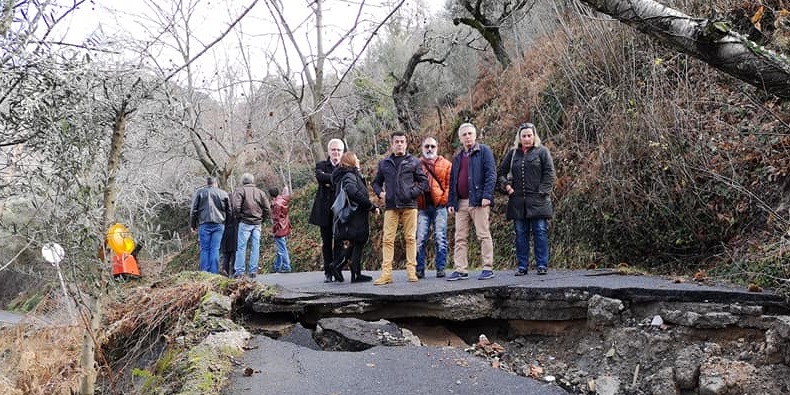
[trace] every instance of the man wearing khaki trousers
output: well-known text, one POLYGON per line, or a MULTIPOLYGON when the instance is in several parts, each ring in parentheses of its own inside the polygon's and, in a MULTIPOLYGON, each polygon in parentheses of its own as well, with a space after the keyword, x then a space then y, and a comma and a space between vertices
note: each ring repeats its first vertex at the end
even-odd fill
POLYGON ((406 251, 406 268, 409 282, 419 281, 416 274, 416 257, 417 197, 428 190, 428 180, 422 169, 421 161, 407 152, 407 138, 404 132, 394 132, 391 137, 391 154, 379 162, 376 175, 372 182, 372 187, 377 197, 385 202, 382 248, 383 259, 381 276, 374 281, 374 285, 383 285, 392 283, 392 265, 394 257, 394 242, 399 222, 403 224, 403 232, 406 251))

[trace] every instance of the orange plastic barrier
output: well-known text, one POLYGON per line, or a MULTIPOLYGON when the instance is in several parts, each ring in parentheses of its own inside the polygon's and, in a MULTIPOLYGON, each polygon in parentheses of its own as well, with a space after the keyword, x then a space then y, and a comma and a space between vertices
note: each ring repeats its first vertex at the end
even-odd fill
POLYGON ((135 257, 129 254, 122 254, 118 255, 114 255, 113 259, 112 270, 113 277, 117 277, 122 275, 132 277, 140 277, 140 270, 135 257))

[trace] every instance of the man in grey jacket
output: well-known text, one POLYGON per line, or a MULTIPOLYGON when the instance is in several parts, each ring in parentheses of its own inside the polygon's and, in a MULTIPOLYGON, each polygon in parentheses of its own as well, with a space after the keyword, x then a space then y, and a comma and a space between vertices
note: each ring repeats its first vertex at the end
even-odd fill
POLYGON ((207 177, 205 186, 197 190, 193 197, 190 215, 190 225, 193 232, 198 232, 200 251, 200 263, 199 270, 218 274, 219 248, 224 231, 224 224, 226 216, 230 215, 230 208, 229 197, 227 193, 215 186, 216 180, 212 177, 207 177))
POLYGON ((245 273, 245 260, 248 240, 251 245, 249 268, 249 274, 252 279, 257 276, 260 247, 261 225, 264 220, 270 219, 270 203, 265 193, 254 185, 254 176, 249 173, 243 173, 241 177, 241 186, 233 192, 231 202, 234 216, 239 220, 237 247, 234 265, 234 278, 241 278, 245 273))

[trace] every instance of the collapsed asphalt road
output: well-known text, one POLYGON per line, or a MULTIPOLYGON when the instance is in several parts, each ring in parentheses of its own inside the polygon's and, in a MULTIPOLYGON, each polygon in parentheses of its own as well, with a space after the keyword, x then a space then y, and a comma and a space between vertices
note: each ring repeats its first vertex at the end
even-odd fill
POLYGON ((304 346, 256 335, 250 342, 251 349, 245 353, 231 375, 229 386, 225 389, 224 394, 292 394, 296 395, 317 394, 349 395, 356 394, 483 394, 489 393, 505 395, 510 394, 554 395, 568 393, 558 386, 515 375, 490 366, 489 362, 456 348, 407 346, 399 347, 376 347, 360 352, 340 352, 318 351, 304 346), (248 368, 252 369, 252 375, 246 377, 244 371, 248 368))

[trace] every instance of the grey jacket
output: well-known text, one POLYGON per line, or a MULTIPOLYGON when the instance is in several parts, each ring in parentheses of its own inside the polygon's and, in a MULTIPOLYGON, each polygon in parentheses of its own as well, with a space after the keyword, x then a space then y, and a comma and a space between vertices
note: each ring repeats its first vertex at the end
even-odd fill
POLYGON ((198 225, 207 223, 220 224, 224 224, 226 217, 230 215, 230 208, 229 195, 224 191, 214 186, 206 186, 197 190, 193 197, 190 214, 190 225, 192 229, 197 229, 198 225))

